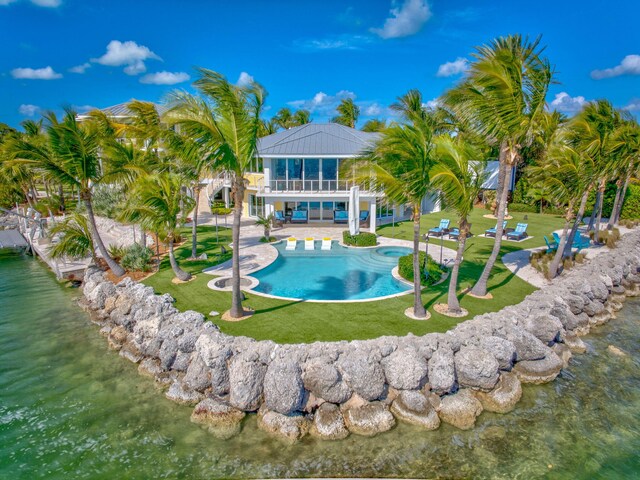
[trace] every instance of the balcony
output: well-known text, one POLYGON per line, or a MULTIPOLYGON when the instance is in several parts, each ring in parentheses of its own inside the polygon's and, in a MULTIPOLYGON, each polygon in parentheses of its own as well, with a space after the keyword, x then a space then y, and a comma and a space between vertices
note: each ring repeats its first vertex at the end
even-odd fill
POLYGON ((259 193, 325 193, 329 194, 334 193, 347 193, 351 187, 358 184, 345 180, 270 180, 267 185, 259 185, 259 193))

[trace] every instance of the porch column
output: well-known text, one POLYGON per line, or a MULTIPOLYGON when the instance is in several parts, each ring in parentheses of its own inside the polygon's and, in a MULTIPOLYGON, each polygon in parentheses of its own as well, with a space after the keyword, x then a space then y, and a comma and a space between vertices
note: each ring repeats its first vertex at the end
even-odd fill
POLYGON ((225 206, 225 208, 229 208, 230 200, 230 191, 229 187, 223 187, 223 195, 225 206))
POLYGON ((377 203, 375 197, 370 203, 369 207, 370 227, 370 232, 375 234, 376 232, 377 209, 377 203))

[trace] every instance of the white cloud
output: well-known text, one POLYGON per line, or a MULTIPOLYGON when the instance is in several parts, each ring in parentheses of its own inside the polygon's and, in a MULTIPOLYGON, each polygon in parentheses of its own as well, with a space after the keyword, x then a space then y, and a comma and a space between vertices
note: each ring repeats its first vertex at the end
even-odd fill
POLYGON ((0 0, 0 6, 6 6, 10 4, 15 2, 17 0, 0 0))
POLYGON ((169 85, 173 85, 187 81, 191 78, 187 73, 183 72, 174 72, 162 71, 160 72, 147 74, 140 78, 140 82, 144 84, 169 85))
POLYGON ((425 103, 423 103, 423 107, 425 107, 429 109, 435 109, 440 106, 440 100, 439 98, 435 98, 431 100, 430 100, 425 103))
POLYGON ((620 64, 612 68, 608 68, 603 70, 593 70, 590 76, 594 79, 600 79, 614 77, 627 74, 632 75, 640 75, 640 55, 627 55, 620 64))
POLYGON ((629 104, 623 107, 623 110, 630 111, 640 111, 640 98, 633 98, 629 103, 629 104))
POLYGON ((146 71, 146 66, 144 62, 149 59, 161 60, 161 58, 148 48, 133 41, 129 41, 121 42, 117 40, 112 40, 107 46, 107 50, 104 55, 98 58, 91 59, 92 62, 98 63, 107 66, 122 66, 126 65, 124 72, 129 75, 137 75, 146 71))
POLYGON ((445 63, 439 66, 436 76, 440 77, 448 77, 464 73, 469 69, 469 61, 465 58, 459 57, 454 61, 445 63))
POLYGON ((56 8, 62 4, 62 0, 31 0, 32 3, 38 6, 52 8, 56 8))
POLYGON ((80 113, 86 113, 90 111, 98 109, 95 106, 91 105, 72 105, 72 108, 75 112, 80 113))
POLYGON ((236 83, 237 86, 246 86, 254 82, 254 77, 249 74, 248 73, 243 71, 244 72, 241 72, 238 79, 236 83))
POLYGON ((87 69, 91 67, 91 64, 87 62, 83 63, 83 64, 75 66, 69 69, 69 72, 74 73, 80 74, 84 74, 87 69))
POLYGON ((374 103, 364 108, 364 115, 367 116, 377 116, 381 115, 384 111, 385 109, 377 103, 374 103))
POLYGON ((329 95, 323 92, 319 92, 314 95, 313 98, 306 100, 299 100, 288 102, 290 106, 300 109, 301 108, 306 109, 313 113, 316 112, 322 115, 332 115, 335 113, 335 109, 342 99, 350 98, 355 100, 356 96, 355 93, 347 90, 342 90, 333 95, 329 95))
POLYGON ((62 74, 57 73, 49 66, 37 69, 29 68, 16 68, 11 71, 12 78, 20 79, 43 80, 52 80, 62 78, 62 74))
POLYGON ((580 111, 587 102, 584 96, 571 97, 567 92, 561 92, 556 94, 554 99, 550 105, 559 111, 563 112, 574 113, 580 111))
POLYGON ((26 116, 31 117, 37 114, 41 109, 39 106, 31 104, 21 104, 18 110, 20 114, 26 116))
POLYGON ((390 11, 391 16, 386 19, 382 28, 372 28, 371 31, 384 39, 404 37, 416 34, 429 19, 432 15, 429 6, 425 0, 405 0, 404 4, 399 8, 392 8, 390 11))

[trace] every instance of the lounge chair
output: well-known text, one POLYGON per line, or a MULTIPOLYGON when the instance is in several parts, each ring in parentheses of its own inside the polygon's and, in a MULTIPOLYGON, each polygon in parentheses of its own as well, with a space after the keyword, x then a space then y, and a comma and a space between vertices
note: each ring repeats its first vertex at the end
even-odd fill
POLYGON ((524 239, 528 237, 527 231, 528 224, 524 223, 518 223, 515 230, 511 231, 506 234, 507 239, 519 241, 524 239))
POLYGON ((287 243, 285 249, 288 250, 296 250, 297 240, 295 237, 290 237, 287 239, 287 243))
POLYGON ((329 237, 325 237, 322 239, 321 250, 331 250, 332 244, 332 239, 329 237))
POLYGON ((334 210, 334 220, 333 218, 334 223, 339 224, 344 224, 348 223, 348 211, 344 210, 334 210))
POLYGON ((305 210, 293 210, 290 222, 293 224, 294 223, 308 223, 308 212, 305 210))
POLYGON ((438 236, 438 237, 448 233, 449 231, 450 220, 448 219, 441 219, 440 223, 438 227, 431 228, 428 233, 430 234, 428 235, 438 236))
MULTIPOLYGON (((579 251, 582 249, 589 247, 591 243, 590 238, 582 235, 577 235, 574 239, 573 243, 571 248, 575 248, 579 251)), ((554 231, 552 234, 555 241, 559 246, 560 243, 560 236, 554 231)))
POLYGON ((284 211, 275 211, 274 214, 272 221, 274 227, 283 227, 286 221, 286 218, 283 212, 284 211))
POLYGON ((304 245, 304 249, 307 250, 314 250, 315 248, 315 241, 313 237, 306 237, 305 240, 304 245))
MULTIPOLYGON (((454 240, 459 240, 460 232, 459 228, 455 227, 448 232, 449 239, 454 240)), ((472 233, 469 231, 467 234, 467 238, 471 237, 472 233)), ((472 225, 470 223, 469 225, 469 229, 470 231, 472 225)))
POLYGON ((361 210, 359 216, 359 222, 360 226, 365 227, 369 227, 369 210, 361 210))
MULTIPOLYGON (((485 236, 489 237, 493 237, 495 238, 497 232, 498 224, 496 224, 496 226, 492 228, 485 231, 485 236)), ((506 230, 507 221, 503 221, 503 236, 506 230)))
POLYGON ((551 242, 548 238, 549 237, 545 236, 543 237, 547 246, 547 250, 546 253, 551 253, 557 251, 558 247, 558 243, 555 241, 551 242))

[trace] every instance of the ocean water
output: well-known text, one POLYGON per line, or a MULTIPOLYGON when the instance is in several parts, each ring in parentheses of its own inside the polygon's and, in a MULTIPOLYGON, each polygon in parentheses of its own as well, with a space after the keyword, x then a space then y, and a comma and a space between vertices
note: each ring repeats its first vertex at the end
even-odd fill
POLYGON ((374 439, 353 436, 339 442, 322 442, 309 437, 294 446, 272 439, 257 429, 254 416, 247 417, 240 435, 224 442, 189 420, 191 409, 167 401, 151 379, 138 375, 136 367, 108 349, 97 328, 74 303, 80 292, 58 284, 52 274, 36 260, 16 254, 1 253, 0 258, 0 479, 229 478, 301 477, 398 477, 460 479, 473 478, 634 479, 640 477, 640 301, 628 302, 618 318, 586 338, 590 354, 575 357, 570 368, 551 384, 524 388, 524 396, 514 412, 504 415, 482 413, 474 430, 465 432, 446 425, 431 433, 404 424, 374 439), (627 353, 623 358, 612 354, 606 348, 613 344, 627 353))

